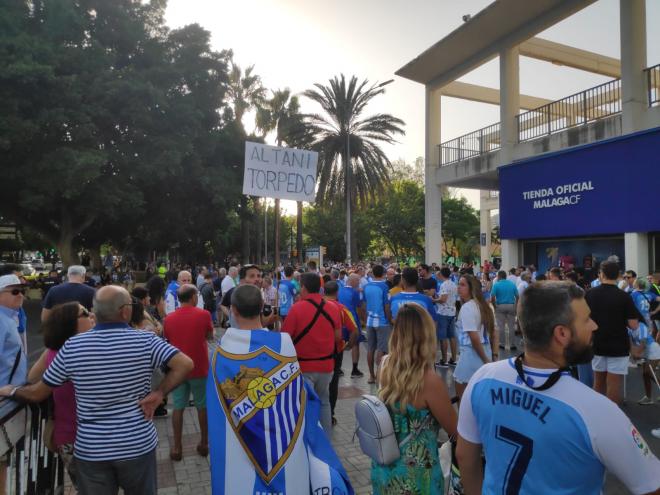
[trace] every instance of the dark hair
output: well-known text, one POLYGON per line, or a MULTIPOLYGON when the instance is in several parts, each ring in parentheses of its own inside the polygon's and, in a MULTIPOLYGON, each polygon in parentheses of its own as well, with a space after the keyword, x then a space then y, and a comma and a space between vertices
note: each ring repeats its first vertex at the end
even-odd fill
POLYGON ((600 270, 603 274, 607 280, 617 280, 619 273, 619 265, 614 261, 605 260, 600 265, 600 270))
POLYGON ((305 287, 308 292, 314 294, 320 292, 320 277, 315 273, 308 272, 302 274, 300 281, 302 287, 305 287))
POLYGON ((132 301, 131 306, 132 304, 132 312, 130 321, 129 325, 136 327, 144 320, 144 306, 135 296, 131 297, 132 301))
POLYGON ((419 268, 424 270, 428 272, 429 270, 429 266, 427 264, 423 263, 422 262, 419 266, 419 268))
POLYGON ((442 267, 440 270, 441 275, 446 278, 448 278, 451 276, 451 272, 449 268, 447 267, 442 267))
POLYGON ((408 287, 416 287, 419 280, 419 276, 417 270, 411 267, 405 267, 402 272, 401 276, 408 287))
POLYGON ((392 283, 393 287, 395 287, 399 285, 402 277, 401 278, 401 274, 397 273, 393 276, 392 283))
POLYGON ((78 318, 81 305, 77 301, 73 301, 54 306, 41 327, 45 347, 52 350, 59 350, 70 337, 76 335, 78 318))
POLYGON ((326 296, 333 296, 337 294, 339 290, 339 285, 336 281, 332 280, 327 282, 324 285, 324 292, 326 296))
MULTIPOLYGON (((514 267, 512 267, 509 271, 510 274, 515 274, 515 273, 517 269, 514 267)), ((498 274, 499 276, 499 273, 498 274)))
POLYGON ((131 295, 138 299, 138 300, 142 300, 149 296, 149 293, 147 289, 143 287, 134 287, 132 291, 131 290, 131 295))
POLYGON ((315 261, 312 260, 307 263, 309 269, 316 269, 317 265, 315 261))
POLYGON ((518 309, 518 321, 525 340, 526 347, 532 350, 541 351, 547 349, 551 342, 554 332, 554 328, 558 325, 571 326, 575 317, 571 304, 573 300, 584 298, 584 291, 573 283, 560 281, 548 281, 541 283, 533 283, 524 291, 521 297, 521 303, 518 309))
POLYGON ((165 289, 165 282, 161 277, 157 275, 153 275, 147 282, 145 287, 148 291, 150 298, 150 302, 152 305, 156 305, 162 300, 165 289))
POLYGON ((562 278, 562 272, 560 268, 558 267, 554 267, 550 269, 549 272, 561 280, 562 278))
POLYGON ((241 267, 239 271, 239 279, 242 280, 246 278, 247 274, 248 271, 254 269, 260 271, 261 271, 259 266, 254 264, 248 264, 241 267))
POLYGON ((503 270, 501 270, 497 272, 497 277, 499 280, 503 280, 506 279, 507 275, 505 271, 503 270))
POLYGON ((383 266, 379 264, 377 264, 372 268, 372 272, 375 277, 379 278, 383 276, 385 271, 383 266))
POLYGON ((536 278, 536 282, 540 282, 548 280, 545 274, 537 274, 536 278))
POLYGON ((573 281, 571 282, 577 283, 578 279, 577 273, 573 271, 572 271, 565 273, 565 279, 568 280, 573 281))
POLYGON ((198 292, 196 287, 190 284, 186 284, 182 286, 177 290, 177 297, 180 303, 188 303, 192 301, 194 294, 195 296, 198 292))
POLYGON ((245 318, 253 318, 259 316, 261 313, 263 305, 263 301, 260 289, 253 285, 239 285, 232 291, 231 300, 231 306, 235 308, 239 315, 245 318))
POLYGON ((284 273, 286 277, 290 277, 293 275, 294 271, 293 267, 289 265, 287 265, 284 269, 284 273))
POLYGON ((626 270, 626 272, 625 273, 633 277, 633 278, 637 278, 637 273, 633 270, 626 270))

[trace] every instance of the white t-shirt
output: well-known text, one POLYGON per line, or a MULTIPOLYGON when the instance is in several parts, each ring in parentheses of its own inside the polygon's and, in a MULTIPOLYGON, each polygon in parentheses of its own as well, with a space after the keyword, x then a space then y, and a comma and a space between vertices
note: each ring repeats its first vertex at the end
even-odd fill
POLYGON ((440 285, 439 296, 448 295, 447 300, 443 303, 441 302, 436 304, 437 312, 439 315, 448 316, 456 316, 456 302, 458 298, 456 284, 449 279, 446 280, 440 285))
POLYGON ((231 288, 235 287, 235 282, 232 277, 228 275, 223 278, 221 285, 221 291, 223 295, 227 293, 231 288))
POLYGON ((522 295, 525 290, 529 285, 529 283, 523 280, 521 280, 519 284, 518 283, 517 288, 519 296, 523 296, 522 295))
POLYGON ((471 341, 468 332, 479 331, 481 338, 481 343, 485 344, 489 343, 484 326, 481 321, 481 317, 477 303, 472 299, 462 305, 457 318, 455 328, 459 346, 471 346, 471 341))
POLYGON ((517 275, 509 274, 506 279, 512 282, 517 286, 519 282, 519 277, 515 276, 517 275))
MULTIPOLYGON (((560 493, 564 495, 600 495, 603 486, 605 470, 612 472, 635 495, 651 492, 660 487, 660 463, 644 441, 639 432, 616 404, 565 373, 552 387, 543 391, 536 391, 523 384, 514 366, 514 359, 510 359, 484 365, 473 375, 462 398, 459 413, 458 432, 468 442, 482 444, 486 459, 483 494, 518 493, 522 495, 560 493)), ((533 386, 540 386, 554 370, 536 369, 524 367, 525 380, 533 386)))

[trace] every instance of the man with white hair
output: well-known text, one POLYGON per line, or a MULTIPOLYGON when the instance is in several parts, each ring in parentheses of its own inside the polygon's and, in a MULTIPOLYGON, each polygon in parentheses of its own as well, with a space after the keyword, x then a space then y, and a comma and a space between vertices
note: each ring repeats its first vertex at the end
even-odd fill
MULTIPOLYGON (((168 315, 176 310, 180 305, 177 294, 178 289, 185 284, 192 284, 192 276, 190 272, 186 270, 183 270, 178 273, 176 281, 171 281, 166 290, 165 297, 165 309, 166 315, 168 315)), ((200 297, 197 304, 197 308, 204 309, 204 301, 200 297)))
POLYGON ((236 278, 238 275, 238 268, 235 266, 231 266, 228 271, 227 276, 224 277, 221 284, 221 291, 222 297, 230 290, 236 286, 236 278))
POLYGON ((45 321, 54 306, 68 302, 77 301, 88 310, 92 309, 95 290, 83 282, 85 282, 86 267, 79 265, 70 265, 67 271, 67 282, 53 287, 48 291, 43 301, 42 305, 41 322, 45 321))

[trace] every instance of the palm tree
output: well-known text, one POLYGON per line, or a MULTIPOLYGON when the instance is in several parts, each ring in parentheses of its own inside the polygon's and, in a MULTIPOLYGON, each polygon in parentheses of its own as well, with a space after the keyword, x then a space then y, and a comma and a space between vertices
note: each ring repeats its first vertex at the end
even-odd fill
MULTIPOLYGON (((252 109, 257 109, 264 103, 266 92, 259 75, 253 73, 254 66, 249 66, 244 73, 240 66, 234 63, 232 58, 233 54, 229 54, 231 66, 229 75, 226 95, 228 102, 232 105, 235 121, 243 136, 247 136, 242 120, 246 112, 252 109)), ((248 197, 241 194, 241 222, 242 256, 244 264, 249 261, 250 251, 249 218, 248 211, 248 197)), ((261 247, 260 238, 257 234, 257 257, 258 259, 261 247)), ((255 200, 255 211, 258 215, 258 200, 255 200)), ((257 222, 257 232, 260 233, 260 222, 257 222)))
MULTIPOLYGON (((272 130, 276 130, 276 143, 278 147, 284 145, 295 146, 300 143, 300 139, 304 134, 304 130, 302 116, 299 111, 299 104, 297 96, 292 96, 289 88, 282 90, 273 91, 270 99, 265 100, 258 110, 256 119, 257 129, 262 131, 264 137, 272 130)), ((280 200, 276 197, 275 202, 275 266, 279 265, 280 253, 280 200)), ((302 202, 298 202, 298 215, 301 219, 302 211, 302 202)), ((303 234, 299 222, 299 235, 303 234)), ((297 248, 301 250, 302 245, 297 248)))
POLYGON ((315 84, 315 89, 304 91, 303 95, 318 103, 324 111, 324 115, 316 114, 306 115, 307 125, 316 137, 314 146, 319 152, 319 164, 317 201, 322 204, 343 198, 346 205, 347 227, 346 236, 348 261, 357 256, 357 246, 355 238, 351 236, 353 224, 351 211, 357 204, 364 205, 389 182, 390 161, 380 147, 382 143, 395 143, 394 134, 405 134, 403 121, 389 114, 363 115, 367 104, 375 97, 385 92, 385 86, 393 81, 369 85, 368 79, 359 83, 354 75, 347 83, 344 74, 329 80, 329 85, 315 84))

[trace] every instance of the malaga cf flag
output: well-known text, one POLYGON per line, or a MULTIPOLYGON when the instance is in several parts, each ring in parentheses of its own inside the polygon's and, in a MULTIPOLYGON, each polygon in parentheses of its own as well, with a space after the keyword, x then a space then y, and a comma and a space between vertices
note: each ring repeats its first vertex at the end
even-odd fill
POLYGON ((312 389, 305 384, 290 335, 262 330, 242 330, 229 328, 212 358, 212 367, 207 383, 207 399, 213 495, 256 495, 269 494, 308 495, 352 495, 353 491, 347 475, 319 423, 320 401, 312 389))

